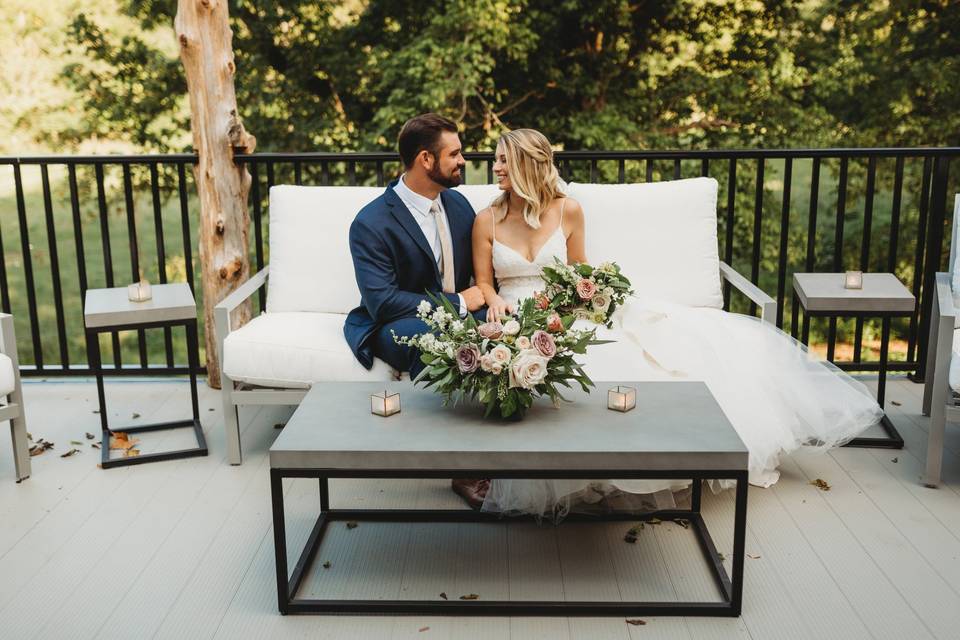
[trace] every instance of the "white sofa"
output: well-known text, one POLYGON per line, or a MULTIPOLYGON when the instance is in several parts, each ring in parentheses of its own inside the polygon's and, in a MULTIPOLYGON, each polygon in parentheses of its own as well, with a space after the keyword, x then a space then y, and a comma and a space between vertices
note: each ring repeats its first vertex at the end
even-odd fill
POLYGON ((12 440, 15 475, 17 483, 31 476, 31 464, 23 403, 21 381, 20 377, 13 316, 9 314, 0 313, 0 395, 6 402, 0 405, 0 421, 9 420, 12 440))
MULTIPOLYGON (((270 189, 269 264, 215 307, 229 462, 240 465, 241 457, 237 405, 298 404, 311 384, 330 381, 397 380, 399 374, 378 359, 370 371, 358 364, 343 338, 342 329, 346 314, 360 302, 348 245, 348 228, 359 209, 384 191, 377 187, 310 187, 279 185, 270 189), (230 325, 230 312, 267 285, 266 311, 236 330, 230 325)), ((762 320, 774 321, 777 303, 719 259, 717 240, 717 182, 709 177, 667 182, 607 185, 570 183, 567 194, 582 203, 587 219, 587 255, 593 260, 616 260, 631 279, 637 292, 690 305, 722 308, 722 283, 723 279, 760 306, 762 320)), ((477 212, 487 206, 499 192, 497 185, 471 185, 458 187, 477 212)))
POLYGON ((940 484, 946 426, 947 422, 960 422, 960 332, 960 242, 960 194, 956 194, 954 211, 948 272, 937 273, 935 282, 936 294, 933 299, 927 355, 922 413, 930 416, 926 463, 923 481, 926 486, 935 487, 940 484))

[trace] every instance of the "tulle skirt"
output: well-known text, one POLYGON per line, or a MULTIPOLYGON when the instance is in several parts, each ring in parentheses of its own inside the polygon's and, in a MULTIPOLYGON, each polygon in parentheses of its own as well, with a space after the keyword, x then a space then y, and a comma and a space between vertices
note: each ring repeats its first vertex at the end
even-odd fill
MULTIPOLYGON (((598 337, 616 342, 592 347, 582 359, 585 370, 593 380, 687 380, 704 381, 749 451, 749 479, 752 484, 768 488, 780 478, 777 469, 781 455, 799 450, 823 451, 844 443, 879 421, 883 414, 870 391, 861 383, 808 351, 805 346, 772 325, 752 317, 710 308, 687 307, 657 300, 632 300, 614 315, 614 328, 598 327, 598 337)), ((645 505, 660 509, 675 507, 674 494, 689 485, 689 481, 663 480, 493 480, 482 509, 489 511, 556 517, 623 492, 646 496, 645 505)))

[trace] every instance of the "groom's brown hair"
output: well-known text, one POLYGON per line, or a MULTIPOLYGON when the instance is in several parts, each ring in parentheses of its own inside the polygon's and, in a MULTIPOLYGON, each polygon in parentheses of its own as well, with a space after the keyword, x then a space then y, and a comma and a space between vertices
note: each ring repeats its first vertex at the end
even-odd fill
POLYGON ((434 113, 426 113, 411 118, 403 126, 398 137, 398 148, 401 159, 405 168, 409 168, 421 150, 426 150, 436 158, 439 152, 438 145, 442 131, 457 133, 458 129, 455 123, 449 119, 434 113))

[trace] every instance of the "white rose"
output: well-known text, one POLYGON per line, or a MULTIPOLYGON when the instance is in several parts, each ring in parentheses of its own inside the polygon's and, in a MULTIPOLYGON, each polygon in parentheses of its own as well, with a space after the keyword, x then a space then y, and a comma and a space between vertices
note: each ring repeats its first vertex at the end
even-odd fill
POLYGON ((503 365, 498 362, 493 362, 490 371, 495 375, 500 375, 503 369, 503 365))
POLYGON ((425 315, 429 314, 432 309, 432 305, 427 300, 423 300, 418 304, 417 310, 419 315, 425 315))
POLYGON ((509 384, 510 388, 518 387, 526 389, 532 389, 543 382, 547 374, 548 360, 541 355, 535 350, 523 350, 515 357, 509 368, 509 384))
POLYGON ((529 338, 525 336, 521 336, 517 338, 516 343, 517 348, 522 350, 531 349, 531 342, 529 338))
POLYGON ((520 332, 521 327, 518 321, 510 319, 503 327, 503 331, 505 335, 515 335, 520 332))
POLYGON ((610 305, 611 301, 609 297, 602 293, 596 293, 591 302, 594 311, 602 312, 606 312, 610 305))
POLYGON ((506 364, 510 359, 512 355, 510 349, 506 346, 501 344, 493 348, 489 353, 495 362, 502 364, 506 364))

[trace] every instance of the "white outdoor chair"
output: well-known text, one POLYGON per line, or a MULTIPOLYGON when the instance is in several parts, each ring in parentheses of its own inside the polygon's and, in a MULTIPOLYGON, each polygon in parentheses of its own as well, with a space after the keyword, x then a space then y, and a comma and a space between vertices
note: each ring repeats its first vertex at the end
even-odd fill
POLYGON ((960 194, 956 194, 950 247, 949 272, 936 273, 936 294, 933 299, 928 346, 922 413, 930 416, 926 467, 923 481, 926 486, 935 487, 940 483, 946 422, 951 421, 960 421, 960 331, 960 319, 956 316, 960 306, 960 267, 957 259, 960 249, 958 216, 960 216, 960 194))
POLYGON ((0 407, 0 420, 10 420, 16 478, 18 483, 31 475, 31 466, 23 402, 13 318, 10 314, 0 313, 0 386, 0 395, 7 400, 0 407))

